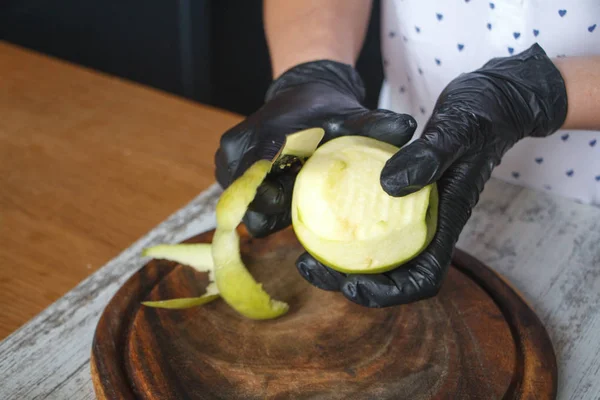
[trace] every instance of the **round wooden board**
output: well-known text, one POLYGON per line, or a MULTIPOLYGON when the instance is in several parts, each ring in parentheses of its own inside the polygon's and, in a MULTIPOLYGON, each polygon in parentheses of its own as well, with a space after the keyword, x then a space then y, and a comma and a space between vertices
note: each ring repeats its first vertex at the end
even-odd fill
MULTIPOLYGON (((285 301, 291 306, 288 314, 276 320, 252 321, 237 314, 220 299, 204 306, 183 310, 154 309, 140 305, 141 301, 202 295, 208 277, 188 267, 161 260, 151 261, 130 278, 108 304, 97 326, 92 349, 91 369, 96 395, 101 399, 484 399, 555 399, 557 372, 553 347, 541 322, 519 295, 497 275, 472 257, 458 250, 439 295, 431 299, 403 306, 381 309, 364 308, 347 301, 341 294, 316 289, 303 280, 293 264, 302 249, 290 228, 264 239, 252 239, 241 229, 243 258, 252 274, 274 298, 285 301)), ((186 242, 211 242, 213 232, 208 232, 186 242)))

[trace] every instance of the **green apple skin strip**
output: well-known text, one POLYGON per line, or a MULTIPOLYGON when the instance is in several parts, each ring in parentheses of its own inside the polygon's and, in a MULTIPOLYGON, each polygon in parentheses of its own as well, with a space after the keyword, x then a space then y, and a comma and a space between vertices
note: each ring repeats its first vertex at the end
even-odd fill
POLYGON ((170 299, 168 300, 142 302, 142 304, 148 307, 171 309, 183 309, 203 305, 219 298, 218 290, 215 283, 211 245, 206 243, 201 243, 185 244, 161 244, 146 249, 141 253, 144 256, 176 262, 180 264, 189 266, 200 272, 209 272, 209 284, 206 289, 206 293, 199 297, 170 299))
POLYGON ((271 167, 271 162, 267 160, 261 160, 252 165, 242 176, 231 184, 220 198, 216 208, 217 225, 213 240, 212 252, 215 265, 215 275, 217 287, 222 298, 232 307, 241 314, 252 319, 270 319, 279 317, 288 311, 288 304, 272 299, 253 278, 244 265, 240 253, 239 237, 236 228, 256 194, 256 190, 265 178, 271 167))
POLYGON ((145 306, 154 308, 175 309, 184 309, 198 306, 206 304, 210 302, 219 298, 218 294, 209 295, 205 294, 205 295, 199 297, 183 298, 171 299, 167 300, 155 301, 151 301, 141 302, 145 306))
POLYGON ((182 244, 161 244, 147 248, 142 252, 142 256, 151 257, 157 259, 164 259, 184 265, 190 266, 200 272, 209 272, 214 269, 214 265, 212 255, 211 244, 205 243, 192 243, 190 244, 184 243, 182 244))
POLYGON ((165 259, 176 262, 180 264, 189 266, 200 272, 208 272, 209 276, 209 284, 206 289, 208 295, 218 294, 218 290, 215 283, 214 268, 214 261, 213 263, 211 244, 205 243, 185 243, 181 244, 163 244, 151 247, 145 250, 141 255, 157 258, 165 259))
POLYGON ((307 157, 312 154, 325 134, 322 129, 311 129, 292 134, 287 137, 285 146, 273 161, 265 160, 257 161, 240 177, 233 182, 224 192, 219 199, 216 209, 217 224, 213 240, 212 251, 215 268, 216 285, 221 296, 228 304, 238 312, 248 318, 256 320, 272 319, 282 316, 288 311, 289 307, 287 303, 273 299, 269 295, 247 270, 242 260, 240 250, 240 239, 236 229, 254 198, 257 190, 277 160, 284 156, 289 155, 300 157, 307 157))

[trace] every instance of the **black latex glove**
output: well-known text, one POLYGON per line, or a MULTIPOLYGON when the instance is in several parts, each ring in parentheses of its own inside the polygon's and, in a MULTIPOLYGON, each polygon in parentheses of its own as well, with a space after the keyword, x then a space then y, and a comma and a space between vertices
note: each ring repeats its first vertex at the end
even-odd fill
POLYGON ((434 296, 439 291, 451 260, 455 244, 475 205, 486 182, 506 151, 524 137, 544 137, 560 129, 566 117, 567 101, 565 84, 558 70, 537 44, 526 51, 512 57, 493 59, 478 70, 459 76, 449 84, 441 94, 421 137, 395 154, 386 164, 381 175, 381 185, 387 193, 393 196, 400 196, 412 193, 426 185, 437 181, 440 196, 438 230, 427 249, 407 264, 387 273, 371 275, 344 275, 325 267, 308 255, 302 255, 296 263, 300 273, 315 286, 328 290, 341 290, 348 299, 364 306, 382 307, 408 303, 434 296))
MULTIPOLYGON (((223 135, 215 159, 217 180, 224 189, 255 162, 261 159, 272 159, 281 148, 287 134, 313 127, 321 127, 326 131, 322 144, 337 136, 353 134, 372 137, 399 146, 405 144, 413 135, 417 125, 415 119, 405 114, 397 114, 387 110, 368 110, 360 104, 364 99, 365 91, 361 78, 351 66, 331 61, 316 61, 295 66, 275 80, 267 91, 265 104, 253 114, 223 135)), ((270 174, 259 188, 255 198, 243 220, 250 234, 256 237, 263 237, 291 225, 291 195, 296 172, 290 170, 282 175, 270 174)))

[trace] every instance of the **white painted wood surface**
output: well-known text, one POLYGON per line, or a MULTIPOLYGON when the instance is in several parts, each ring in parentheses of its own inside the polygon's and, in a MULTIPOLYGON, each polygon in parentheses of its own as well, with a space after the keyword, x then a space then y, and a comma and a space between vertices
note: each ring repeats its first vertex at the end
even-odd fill
MULTIPOLYGON (((559 371, 559 400, 600 399, 600 209, 514 186, 492 179, 487 185, 479 203, 461 237, 458 245, 508 278, 534 308, 550 333, 558 359, 559 371)), ((0 399, 94 399, 89 363, 93 333, 100 315, 110 299, 123 283, 148 260, 139 255, 143 248, 156 243, 174 243, 212 228, 214 224, 214 207, 220 191, 216 184, 153 230, 17 331, 0 343, 0 399)))

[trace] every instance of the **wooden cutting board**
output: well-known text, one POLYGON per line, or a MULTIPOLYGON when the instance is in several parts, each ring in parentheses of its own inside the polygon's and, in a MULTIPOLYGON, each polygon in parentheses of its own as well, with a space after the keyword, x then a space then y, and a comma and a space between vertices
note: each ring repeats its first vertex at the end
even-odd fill
MULTIPOLYGON (((208 277, 188 267, 160 260, 151 261, 129 279, 108 304, 97 326, 93 344, 91 366, 95 390, 99 399, 485 399, 554 399, 556 395, 557 369, 553 348, 546 331, 535 314, 513 289, 491 270, 462 251, 457 252, 442 289, 435 298, 403 306, 381 309, 364 308, 347 301, 341 294, 317 289, 302 280, 293 263, 302 250, 292 230, 288 229, 264 239, 253 239, 240 227, 243 257, 249 270, 273 297, 291 305, 288 314, 276 320, 252 321, 238 315, 220 299, 204 306, 183 310, 154 309, 139 305, 141 301, 202 295, 208 277)), ((191 239, 187 242, 211 242, 213 231, 191 239)))

